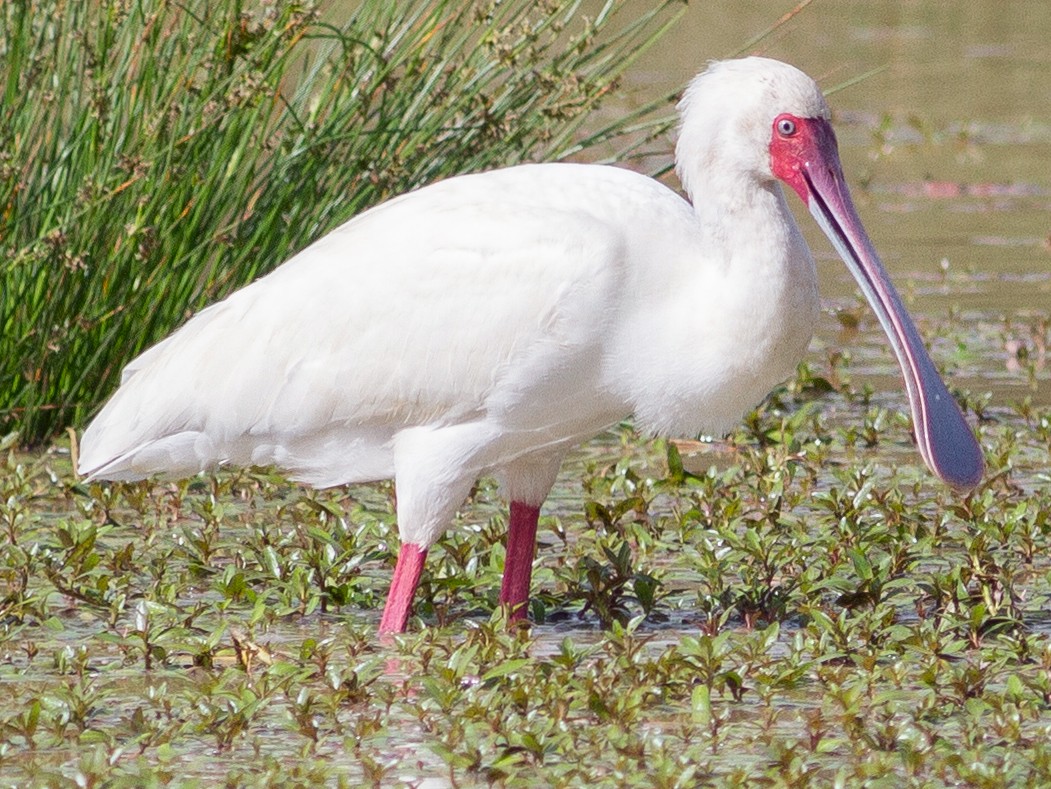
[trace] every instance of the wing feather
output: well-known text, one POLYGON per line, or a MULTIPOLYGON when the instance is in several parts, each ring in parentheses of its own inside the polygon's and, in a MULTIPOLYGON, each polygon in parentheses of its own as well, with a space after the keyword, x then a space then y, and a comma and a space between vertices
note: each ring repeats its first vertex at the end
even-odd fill
POLYGON ((476 418, 497 402, 514 402, 570 347, 601 343, 612 291, 621 285, 625 253, 623 227, 588 210, 588 191, 600 203, 618 178, 642 189, 669 191, 650 180, 613 168, 545 164, 453 179, 399 198, 363 214, 307 248, 277 270, 198 314, 172 335, 133 360, 124 370, 121 386, 83 436, 81 473, 104 478, 135 478, 163 472, 183 475, 222 463, 275 463, 310 481, 338 482, 391 476, 389 445, 394 432, 408 425, 455 423, 476 418))

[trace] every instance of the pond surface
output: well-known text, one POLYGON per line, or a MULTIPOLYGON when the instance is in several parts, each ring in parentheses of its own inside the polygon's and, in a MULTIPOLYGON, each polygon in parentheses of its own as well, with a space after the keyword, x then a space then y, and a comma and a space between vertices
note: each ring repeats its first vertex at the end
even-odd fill
MULTIPOLYGON (((821 470, 789 480, 784 517, 760 517, 778 490, 762 472, 749 469, 714 497, 684 489, 676 499, 654 487, 648 518, 676 523, 647 536, 646 524, 621 524, 636 550, 635 569, 660 574, 671 593, 660 619, 643 624, 644 657, 625 660, 622 639, 599 630, 595 618, 563 613, 534 628, 528 661, 516 672, 479 682, 484 660, 462 657, 484 632, 499 580, 502 505, 487 487, 430 556, 430 623, 451 607, 455 630, 413 627, 404 677, 380 669, 373 633, 390 570, 383 553, 395 540, 388 487, 310 493, 273 481, 218 484, 217 506, 203 480, 185 488, 121 489, 92 503, 69 482, 68 454, 26 462, 55 465, 8 501, 31 501, 34 517, 17 520, 34 584, 55 584, 44 610, 64 606, 42 627, 20 623, 4 645, 0 683, 11 738, 38 683, 49 737, 37 733, 39 762, 67 776, 98 754, 149 775, 156 763, 187 780, 214 781, 219 760, 250 774, 264 758, 295 766, 315 764, 357 781, 382 762, 389 783, 445 786, 459 760, 521 750, 511 734, 485 732, 471 750, 448 734, 471 715, 518 714, 506 700, 547 691, 553 710, 560 695, 587 702, 551 731, 539 730, 548 713, 535 694, 515 724, 547 748, 546 765, 580 758, 590 768, 615 758, 604 742, 586 751, 588 731, 624 737, 640 754, 634 776, 644 776, 664 747, 695 765, 699 723, 724 715, 729 745, 709 748, 716 777, 735 765, 758 781, 776 747, 797 747, 812 724, 843 731, 827 688, 856 684, 885 691, 856 716, 870 731, 889 721, 938 732, 951 761, 995 765, 1048 738, 1047 698, 1016 693, 1024 718, 1016 740, 993 731, 971 702, 994 704, 1015 675, 1051 686, 1048 607, 1051 591, 1046 503, 1025 511, 1027 493, 1047 491, 1047 427, 1038 439, 1011 407, 1028 396, 1044 409, 1051 404, 1051 375, 1047 358, 1051 304, 1051 3, 898 3, 817 0, 756 50, 798 65, 830 89, 876 71, 831 96, 844 167, 862 218, 952 387, 989 397, 988 410, 1006 429, 987 433, 991 459, 1002 436, 1017 429, 1012 485, 990 486, 971 520, 950 514, 960 502, 925 474, 903 424, 893 424, 875 451, 835 437, 844 456, 803 458, 821 470), (744 702, 714 690, 711 713, 691 688, 696 679, 688 642, 702 632, 705 589, 721 577, 729 593, 766 588, 816 562, 841 586, 809 593, 817 600, 852 591, 867 563, 900 558, 909 570, 887 575, 910 584, 874 611, 842 605, 851 653, 825 643, 836 628, 791 615, 767 643, 737 615, 726 621, 732 640, 722 661, 744 678, 744 702), (771 583, 746 579, 747 562, 706 575, 714 544, 752 526, 787 559, 771 583), (645 702, 621 722, 588 718, 607 691, 611 702, 638 690, 623 677, 638 664, 653 672, 653 685, 671 688, 667 702, 645 702), (350 604, 322 614, 305 604, 317 592, 294 574, 310 562, 348 583, 350 604), (113 603, 113 623, 84 602, 125 584, 156 622, 136 623, 136 605, 113 603), (222 626, 251 630, 274 662, 248 670, 222 626), (945 605, 944 627, 913 601, 955 584, 972 593, 945 605), (736 500, 743 514, 720 532, 697 511, 719 498, 736 500), (847 491, 843 535, 831 514, 809 520, 835 485, 847 491), (893 490, 849 489, 845 468, 875 463, 866 473, 893 490), (557 658, 565 640, 595 654, 568 668, 557 658), (1024 621, 1015 648, 991 635, 1013 617, 1024 621), (979 648, 922 641, 943 632, 971 634, 979 648), (962 686, 972 662, 992 690, 962 686), (163 666, 141 671, 151 637, 160 662, 163 666), (919 708, 933 697, 943 707, 927 718, 919 708), (862 558, 838 557, 840 538, 862 558), (259 593, 254 611, 242 597, 259 593)), ((664 453, 621 430, 590 443, 572 456, 546 506, 534 590, 543 595, 616 542, 615 528, 600 536, 582 514, 586 500, 621 502, 651 468, 663 474, 664 453)), ((819 374, 828 374, 830 352, 849 353, 848 376, 877 390, 877 402, 895 412, 908 411, 898 372, 881 331, 845 268, 794 196, 791 201, 819 262, 825 308, 809 359, 819 374)), ((624 104, 641 103, 680 87, 710 59, 728 56, 795 4, 695 2, 664 42, 627 76, 624 104)), ((878 750, 854 752, 847 738, 809 756, 815 765, 883 767, 878 750)), ((833 398, 820 404, 843 435, 861 432, 865 406, 833 398)), ((698 470, 746 463, 730 448, 714 444, 686 459, 698 470)), ((501 646, 491 659, 518 658, 513 647, 501 646)), ((0 770, 17 770, 17 744, 0 770)), ((961 784, 965 773, 931 771, 961 784)))
MULTIPOLYGON (((1051 403, 1051 371, 1047 357, 1051 299, 1051 4, 1030 0, 993 3, 816 1, 748 52, 787 60, 816 78, 829 91, 845 171, 866 227, 952 384, 977 393, 992 392, 992 409, 1029 397, 1042 406, 1051 403)), ((691 4, 675 30, 631 71, 626 84, 635 96, 649 98, 680 87, 710 59, 737 55, 740 46, 797 6, 792 2, 754 4, 718 0, 691 4)), ((855 373, 871 373, 874 388, 897 388, 895 367, 872 313, 865 306, 858 335, 840 339, 836 309, 858 310, 855 282, 794 196, 791 201, 818 261, 826 310, 812 353, 817 360, 831 341, 853 354, 855 373)))

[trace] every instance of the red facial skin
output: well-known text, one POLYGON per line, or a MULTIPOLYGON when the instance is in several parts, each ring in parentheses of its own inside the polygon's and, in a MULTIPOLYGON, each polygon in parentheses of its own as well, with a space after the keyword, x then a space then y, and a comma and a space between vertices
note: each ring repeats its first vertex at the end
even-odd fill
POLYGON ((786 112, 776 117, 772 126, 772 135, 769 149, 773 174, 792 188, 808 206, 811 196, 804 174, 804 168, 823 165, 828 167, 833 180, 844 181, 839 161, 838 148, 831 124, 825 118, 801 118, 786 112), (788 124, 793 128, 789 132, 788 124))

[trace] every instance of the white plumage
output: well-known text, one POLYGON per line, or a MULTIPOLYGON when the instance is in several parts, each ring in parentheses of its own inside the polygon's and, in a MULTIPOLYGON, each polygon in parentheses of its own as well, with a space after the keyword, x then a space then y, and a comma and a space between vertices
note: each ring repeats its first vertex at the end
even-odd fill
MULTIPOLYGON (((392 200, 347 222, 266 276, 207 309, 126 366, 121 386, 83 435, 79 471, 92 478, 126 480, 157 474, 188 475, 223 464, 274 465, 317 487, 395 477, 401 538, 423 555, 444 529, 479 475, 499 475, 510 500, 533 512, 547 496, 564 453, 579 441, 632 414, 643 431, 677 434, 722 433, 793 371, 809 341, 819 308, 814 263, 775 180, 774 120, 784 115, 827 125, 828 108, 814 83, 792 66, 751 57, 716 65, 692 83, 685 96, 676 168, 692 203, 652 179, 620 168, 570 164, 528 165, 446 180, 392 200)), ((408 613, 389 602, 383 629, 401 630, 408 613)), ((816 210, 802 188, 780 173, 816 210)))
POLYGON ((684 231, 700 237, 690 206, 663 185, 629 171, 610 167, 546 163, 447 180, 365 213, 322 239, 270 274, 197 315, 177 332, 128 365, 121 389, 84 436, 81 466, 93 476, 136 479, 155 473, 188 475, 223 463, 279 465, 295 478, 320 486, 393 477, 395 464, 393 439, 408 428, 456 428, 464 451, 482 452, 484 466, 463 470, 467 477, 546 446, 556 453, 636 411, 645 430, 685 433, 724 431, 790 372, 808 342, 817 307, 813 267, 801 240, 783 270, 753 272, 768 297, 756 300, 753 288, 739 288, 737 310, 705 309, 708 292, 730 295, 742 266, 766 259, 752 249, 770 236, 744 233, 724 261, 696 259, 700 238, 683 245, 684 231), (759 347, 741 348, 741 335, 761 327, 759 347))

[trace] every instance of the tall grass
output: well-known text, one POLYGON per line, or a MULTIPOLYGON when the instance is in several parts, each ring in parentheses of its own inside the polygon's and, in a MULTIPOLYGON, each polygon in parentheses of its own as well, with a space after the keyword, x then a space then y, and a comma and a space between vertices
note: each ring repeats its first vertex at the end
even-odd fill
POLYGON ((339 24, 306 4, 211 0, 9 0, 0 7, 0 277, 0 431, 16 430, 29 443, 84 419, 114 389, 121 366, 196 310, 267 271, 342 221, 389 196, 450 175, 535 159, 559 158, 615 137, 635 121, 629 117, 585 138, 579 124, 616 84, 617 76, 671 24, 682 5, 676 0, 656 0, 652 10, 629 18, 621 0, 608 0, 593 18, 583 16, 580 0, 430 1, 403 3, 367 0, 339 24))

